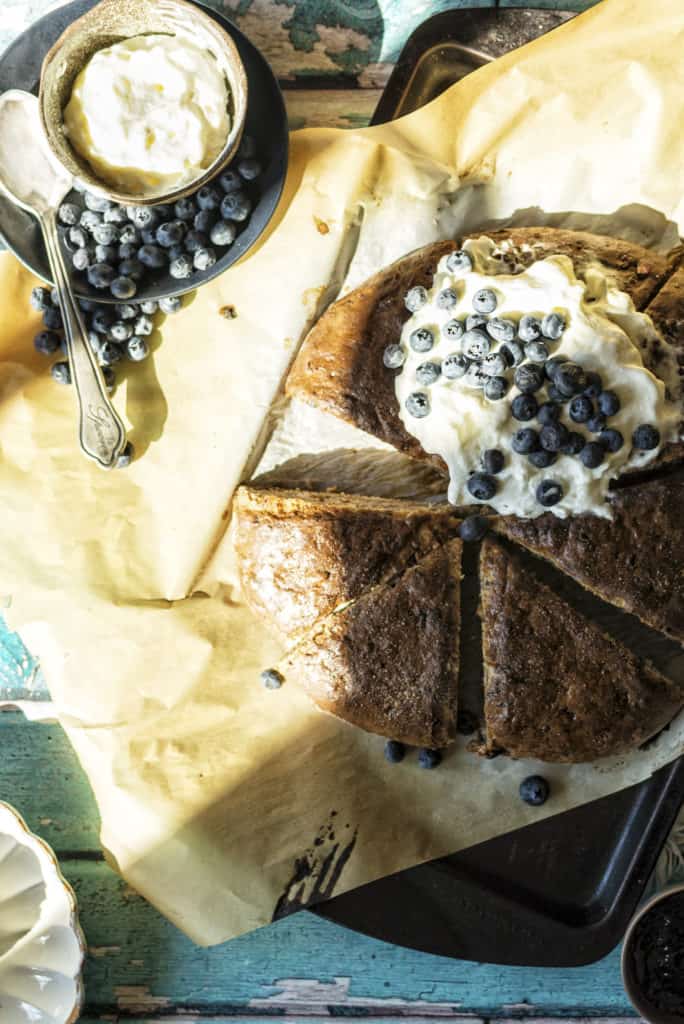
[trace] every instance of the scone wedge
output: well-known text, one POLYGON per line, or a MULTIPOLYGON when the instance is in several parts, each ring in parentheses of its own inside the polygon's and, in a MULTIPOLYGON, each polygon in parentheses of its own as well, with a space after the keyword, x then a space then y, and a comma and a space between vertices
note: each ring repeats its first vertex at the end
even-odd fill
POLYGON ((432 552, 394 581, 376 586, 349 605, 320 620, 277 667, 287 681, 302 686, 318 707, 357 727, 407 744, 432 748, 445 747, 455 735, 459 666, 461 541, 456 538, 432 552))
POLYGON ((252 610, 267 621, 277 633, 291 641, 307 631, 317 619, 354 600, 371 587, 394 578, 456 534, 461 519, 453 506, 340 494, 274 489, 260 489, 244 486, 237 491, 235 501, 235 538, 243 592, 252 610))
POLYGON ((484 667, 486 752, 504 752, 516 758, 533 758, 551 762, 584 762, 633 750, 667 725, 684 704, 683 690, 587 619, 538 579, 496 540, 486 539, 481 549, 480 572, 484 667))

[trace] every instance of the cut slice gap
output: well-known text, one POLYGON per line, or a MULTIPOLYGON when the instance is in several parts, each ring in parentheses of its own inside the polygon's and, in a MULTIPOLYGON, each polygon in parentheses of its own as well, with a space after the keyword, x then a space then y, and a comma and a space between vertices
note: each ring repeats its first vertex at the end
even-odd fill
POLYGON ((458 511, 445 503, 432 504, 345 494, 241 487, 235 498, 235 543, 244 595, 253 611, 267 622, 278 634, 292 642, 322 617, 359 596, 370 587, 392 579, 457 533, 461 520, 458 511))
POLYGON ((302 686, 318 707, 357 727, 414 746, 442 748, 453 740, 456 726, 459 667, 461 541, 455 538, 431 553, 391 583, 381 584, 363 593, 357 600, 319 621, 303 640, 283 658, 278 668, 285 679, 302 686))
POLYGON ((481 549, 481 584, 485 681, 486 751, 501 750, 512 756, 534 758, 550 762, 577 763, 626 752, 640 746, 672 720, 684 702, 684 689, 671 681, 580 612, 530 572, 523 560, 498 540, 486 538, 481 549))
POLYGON ((612 520, 586 514, 561 520, 549 512, 530 521, 510 517, 497 520, 496 529, 505 536, 549 561, 602 599, 634 615, 647 625, 684 644, 684 529, 682 513, 684 506, 684 474, 673 474, 641 485, 614 492, 611 499, 614 516, 612 520))

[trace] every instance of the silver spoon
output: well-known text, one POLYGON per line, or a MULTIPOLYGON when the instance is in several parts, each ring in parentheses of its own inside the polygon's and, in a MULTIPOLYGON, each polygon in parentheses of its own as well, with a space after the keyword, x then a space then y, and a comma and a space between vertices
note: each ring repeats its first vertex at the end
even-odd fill
POLYGON ((51 155, 42 132, 37 97, 20 90, 9 90, 0 97, 0 188, 10 200, 34 215, 41 226, 51 271, 58 293, 65 331, 68 357, 79 406, 79 439, 82 450, 104 468, 113 468, 126 443, 125 429, 108 396, 102 372, 88 341, 86 329, 70 281, 60 247, 57 230, 56 210, 72 186, 72 177, 51 155))

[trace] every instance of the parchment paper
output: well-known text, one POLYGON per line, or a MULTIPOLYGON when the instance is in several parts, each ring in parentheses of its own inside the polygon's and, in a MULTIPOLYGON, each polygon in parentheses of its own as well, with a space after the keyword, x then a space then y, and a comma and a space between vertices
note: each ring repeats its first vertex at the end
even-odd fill
POLYGON ((7 617, 42 663, 59 714, 92 784, 102 815, 102 841, 109 858, 127 880, 198 942, 215 943, 266 923, 293 899, 330 895, 640 781, 684 749, 681 717, 656 743, 620 762, 544 769, 554 793, 544 809, 526 808, 516 797, 518 782, 533 766, 503 758, 482 762, 459 743, 438 772, 421 772, 413 757, 397 768, 384 764, 381 741, 317 712, 293 686, 264 692, 257 676, 281 651, 241 602, 230 538, 230 498, 236 484, 256 471, 280 475, 298 467, 315 479, 330 472, 329 453, 341 449, 338 480, 379 493, 420 493, 436 486, 364 435, 284 405, 278 394, 289 364, 317 312, 339 292, 413 247, 458 230, 510 219, 611 229, 664 248, 683 230, 681 97, 684 93, 684 9, 679 0, 608 0, 550 35, 475 73, 425 109, 390 126, 358 131, 312 130, 294 134, 286 193, 270 233, 248 259, 199 292, 182 313, 168 319, 150 362, 131 368, 115 399, 141 455, 126 472, 104 474, 76 451, 74 397, 51 381, 45 360, 31 350, 38 316, 27 311, 32 278, 7 255, 0 262, 0 465, 1 518, 0 593, 10 604, 7 617), (376 467, 360 474, 347 450, 366 447, 357 464, 376 467), (227 320, 219 311, 231 303, 238 317, 227 320))

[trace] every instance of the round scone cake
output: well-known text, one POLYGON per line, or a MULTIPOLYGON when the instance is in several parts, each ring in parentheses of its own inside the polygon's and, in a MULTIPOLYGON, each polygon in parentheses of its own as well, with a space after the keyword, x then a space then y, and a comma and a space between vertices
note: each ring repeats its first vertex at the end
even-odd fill
POLYGON ((290 679, 302 685, 321 708, 392 741, 436 749, 451 743, 458 729, 461 543, 485 537, 480 562, 484 689, 479 751, 565 762, 586 761, 635 749, 667 725, 684 704, 684 689, 601 628, 583 606, 578 607, 537 576, 542 558, 605 602, 637 616, 649 627, 684 644, 684 577, 682 397, 684 366, 684 250, 659 254, 623 240, 550 228, 520 228, 426 246, 393 264, 332 305, 309 333, 288 376, 287 394, 338 417, 444 473, 448 502, 435 505, 341 495, 241 488, 236 499, 236 539, 245 598, 290 647, 282 663, 268 674, 268 686, 290 679))

